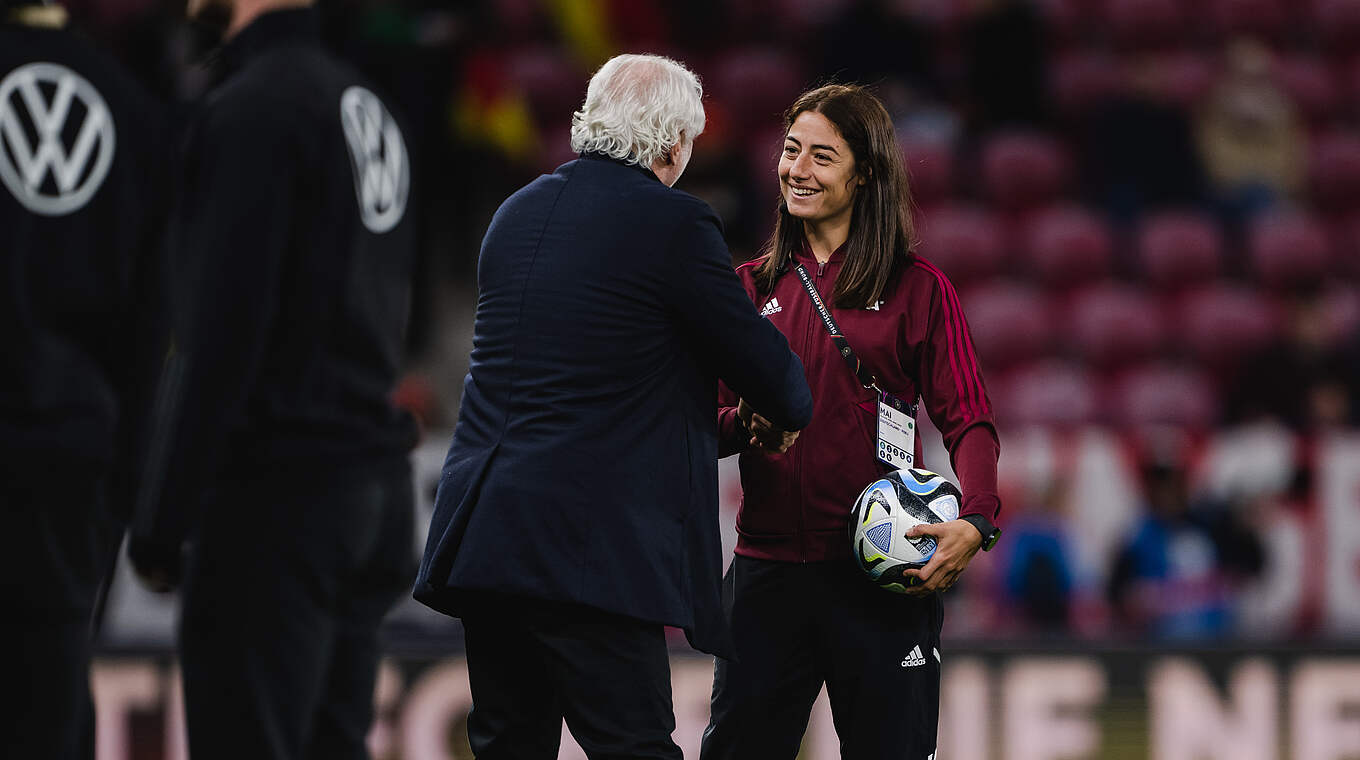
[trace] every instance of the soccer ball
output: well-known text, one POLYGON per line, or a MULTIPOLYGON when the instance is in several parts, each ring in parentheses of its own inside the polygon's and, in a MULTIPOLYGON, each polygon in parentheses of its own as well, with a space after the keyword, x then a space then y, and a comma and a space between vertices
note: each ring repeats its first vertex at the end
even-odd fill
POLYGON ((958 518, 961 494, 957 486, 937 473, 915 468, 897 470, 870 484, 854 502, 849 529, 852 552, 857 564, 870 580, 882 588, 904 594, 910 579, 903 575, 903 570, 923 568, 936 550, 936 541, 928 536, 908 539, 905 534, 917 524, 946 522, 958 518))

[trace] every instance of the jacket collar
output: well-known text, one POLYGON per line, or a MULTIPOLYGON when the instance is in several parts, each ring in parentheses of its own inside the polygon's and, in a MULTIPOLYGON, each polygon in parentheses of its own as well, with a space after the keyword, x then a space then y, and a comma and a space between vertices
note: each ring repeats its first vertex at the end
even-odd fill
POLYGON ((256 18, 222 47, 218 56, 220 76, 224 77, 239 69, 249 60, 273 48, 291 44, 320 45, 320 23, 317 11, 312 6, 271 11, 256 18))
MULTIPOLYGON (((804 239, 802 246, 794 252, 794 260, 803 262, 805 266, 814 266, 819 263, 814 255, 808 242, 804 239)), ((833 251, 827 263, 842 263, 845 257, 848 244, 848 240, 833 251)))
POLYGON ((618 159, 601 153, 590 152, 580 154, 580 158, 584 160, 602 161, 612 163, 635 170, 660 183, 659 179, 650 168, 641 166, 622 159, 618 159))

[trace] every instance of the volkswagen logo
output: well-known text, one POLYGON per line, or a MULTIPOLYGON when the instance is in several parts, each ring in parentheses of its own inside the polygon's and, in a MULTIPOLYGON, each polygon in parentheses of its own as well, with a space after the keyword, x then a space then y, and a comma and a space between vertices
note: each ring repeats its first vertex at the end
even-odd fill
POLYGON ((115 129, 112 116, 102 96, 87 80, 60 64, 40 62, 19 67, 0 80, 0 182, 24 207, 39 215, 58 216, 75 212, 86 204, 104 181, 115 154, 115 129))
POLYGON ((399 223, 403 215, 409 190, 409 169, 407 152, 399 128, 379 98, 364 87, 352 86, 343 91, 340 104, 341 124, 349 147, 361 220, 367 229, 377 234, 389 231, 399 223))

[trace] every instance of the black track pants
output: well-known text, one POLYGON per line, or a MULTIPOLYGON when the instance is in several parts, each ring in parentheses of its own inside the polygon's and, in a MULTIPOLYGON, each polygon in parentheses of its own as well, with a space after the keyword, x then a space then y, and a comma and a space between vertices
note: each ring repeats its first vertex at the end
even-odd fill
POLYGON ((384 616, 414 578, 411 480, 405 458, 376 471, 340 471, 234 481, 221 485, 209 509, 186 579, 180 637, 190 755, 196 760, 366 760, 365 740, 372 719, 374 682, 379 658, 378 628, 384 616))
POLYGON ((812 705, 825 682, 843 758, 900 758, 904 760, 927 760, 935 752, 941 665, 938 652, 943 610, 938 595, 922 598, 899 595, 879 589, 865 580, 849 560, 808 564, 773 562, 737 556, 728 571, 724 591, 731 609, 738 661, 716 660, 711 721, 703 740, 701 759, 762 758, 792 760, 797 756, 812 705))
POLYGON ((94 725, 89 670, 91 655, 90 625, 97 589, 119 544, 120 527, 104 507, 104 487, 99 480, 82 480, 70 471, 35 467, 24 472, 17 468, 0 473, 0 577, 4 580, 0 592, 0 683, 18 699, 14 707, 0 712, 0 758, 41 758, 45 760, 91 760, 94 756, 94 725))

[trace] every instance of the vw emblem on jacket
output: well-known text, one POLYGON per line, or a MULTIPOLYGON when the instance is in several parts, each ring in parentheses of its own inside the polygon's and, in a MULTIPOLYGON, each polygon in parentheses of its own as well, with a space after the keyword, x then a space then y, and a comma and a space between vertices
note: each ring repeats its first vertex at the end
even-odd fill
POLYGON ((104 99, 89 81, 62 65, 40 62, 20 66, 0 80, 0 181, 19 203, 32 212, 46 216, 60 216, 79 210, 88 202, 107 176, 115 152, 115 127, 104 99))
POLYGON ((399 127, 378 97, 363 87, 351 86, 341 95, 340 108, 342 128, 348 144, 361 220, 367 229, 376 234, 387 232, 397 225, 403 216, 409 189, 409 166, 407 153, 399 127))

